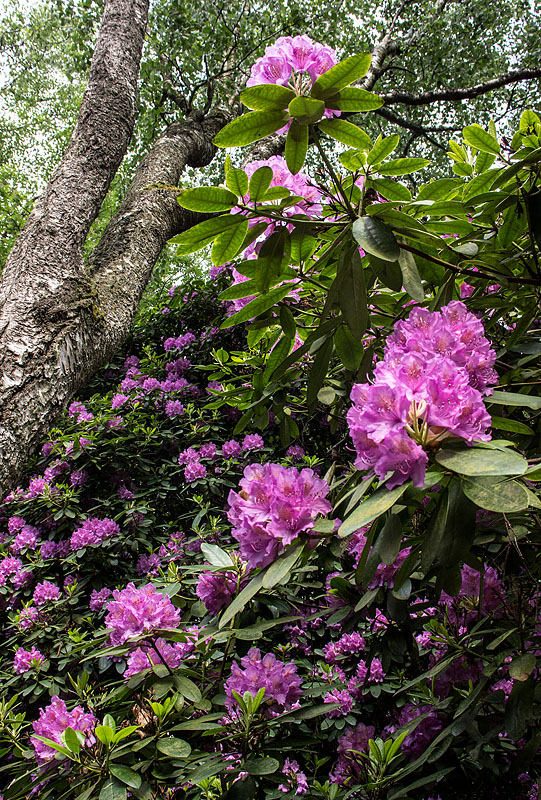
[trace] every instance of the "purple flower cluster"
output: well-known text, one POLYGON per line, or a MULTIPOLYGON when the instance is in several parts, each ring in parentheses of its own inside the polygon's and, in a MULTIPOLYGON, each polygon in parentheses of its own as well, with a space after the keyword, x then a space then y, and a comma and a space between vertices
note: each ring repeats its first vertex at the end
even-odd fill
POLYGON ((162 638, 157 639, 147 646, 136 648, 129 656, 127 662, 127 668, 123 675, 125 680, 157 664, 164 664, 170 669, 177 669, 182 661, 194 651, 199 630, 195 625, 185 631, 189 634, 187 642, 178 642, 171 645, 162 638))
POLYGON ((282 770, 282 775, 284 775, 287 781, 287 784, 280 784, 277 789, 285 793, 294 791, 296 795, 302 795, 307 793, 309 789, 307 778, 305 773, 301 771, 300 767, 297 761, 286 758, 282 770))
POLYGON ((35 550, 37 546, 39 537, 40 535, 38 529, 30 525, 25 524, 15 537, 11 545, 12 553, 19 554, 24 550, 35 550))
POLYGON ((213 615, 217 614, 223 607, 229 605, 237 590, 237 578, 234 572, 228 571, 215 572, 209 571, 201 573, 196 589, 196 595, 205 605, 209 613, 213 615))
POLYGON ((318 514, 327 514, 331 509, 331 504, 325 498, 329 490, 328 483, 317 477, 311 469, 304 469, 300 472, 294 467, 287 468, 277 464, 268 463, 247 466, 244 471, 244 478, 240 480, 241 493, 230 491, 228 499, 229 504, 228 517, 233 527, 232 536, 239 541, 241 555, 248 563, 249 568, 264 567, 276 559, 284 549, 302 533, 310 531, 318 514))
MULTIPOLYGON (((93 734, 97 721, 93 714, 85 712, 81 706, 76 706, 72 711, 68 712, 65 702, 57 696, 53 696, 50 705, 40 710, 39 717, 32 725, 35 734, 50 739, 58 744, 62 744, 61 735, 68 727, 85 734, 85 746, 89 746, 95 743, 95 738, 93 734)), ((36 738, 30 737, 38 763, 44 763, 58 756, 58 751, 36 738)))
POLYGON ((166 402, 164 408, 166 416, 170 418, 183 415, 185 413, 185 409, 182 403, 178 400, 170 400, 166 402))
POLYGON ((88 411, 85 405, 79 402, 74 402, 69 406, 68 413, 70 417, 77 417, 77 421, 78 423, 94 419, 94 415, 88 411))
POLYGON ((107 600, 112 594, 112 590, 106 587, 105 587, 100 590, 93 590, 91 593, 89 605, 91 611, 96 612, 101 611, 107 600))
POLYGON ((19 647, 15 654, 13 663, 14 671, 18 674, 22 674, 42 664, 44 660, 44 657, 40 651, 33 646, 28 652, 23 647, 19 647))
POLYGON ((195 481, 206 477, 207 473, 207 469, 205 465, 198 461, 193 461, 189 462, 186 466, 184 473, 185 482, 190 483, 195 481))
POLYGON ((58 586, 50 581, 45 580, 42 582, 37 584, 34 590, 33 597, 33 601, 36 607, 39 607, 46 604, 47 602, 51 602, 59 599, 60 595, 60 590, 58 586))
POLYGON ((188 332, 176 338, 172 337, 165 340, 164 345, 164 351, 181 350, 198 339, 192 332, 188 332))
POLYGON ((247 82, 247 86, 271 83, 285 86, 293 85, 295 89, 309 89, 318 76, 327 71, 337 63, 337 56, 333 49, 318 42, 314 42, 306 35, 299 35, 292 37, 288 36, 278 38, 276 42, 266 48, 265 55, 257 60, 252 68, 250 77, 247 82), (297 78, 305 79, 301 85, 297 78))
POLYGON ((360 774, 360 764, 362 757, 356 754, 367 752, 369 739, 373 739, 375 735, 375 726, 359 723, 356 727, 347 729, 345 734, 338 741, 338 760, 334 770, 331 776, 331 782, 337 783, 342 785, 348 783, 355 783, 360 774))
POLYGON ((222 453, 223 457, 234 457, 239 455, 241 451, 241 446, 236 440, 232 439, 223 443, 222 448, 222 453))
POLYGON ((243 451, 247 452, 249 451, 261 449, 264 447, 264 441, 262 437, 258 434, 247 434, 244 438, 241 446, 243 451))
POLYGON ((242 697, 245 692, 250 692, 254 697, 261 688, 265 688, 265 694, 263 702, 267 707, 267 712, 271 714, 290 709, 297 703, 302 693, 301 687, 302 681, 297 672, 297 668, 294 662, 285 663, 280 661, 270 652, 261 657, 261 651, 257 648, 251 648, 246 656, 241 659, 241 667, 235 662, 232 666, 231 675, 224 684, 227 697, 226 705, 230 712, 236 708, 237 704, 232 692, 236 691, 242 697))
POLYGON ((490 419, 481 396, 490 393, 489 385, 496 382, 497 376, 492 367, 496 356, 484 334, 481 322, 459 301, 453 301, 438 313, 415 307, 407 320, 398 322, 392 335, 388 338, 383 359, 375 368, 373 384, 355 384, 351 394, 353 404, 347 415, 350 431, 357 454, 356 467, 361 470, 370 469, 381 479, 392 472, 387 484, 389 489, 411 478, 415 486, 423 486, 428 455, 426 451, 436 447, 448 436, 463 438, 468 442, 489 440, 490 419))
POLYGON ((122 590, 113 590, 113 599, 107 603, 107 615, 105 619, 106 628, 111 629, 110 640, 111 645, 120 645, 127 641, 130 637, 142 635, 161 628, 176 628, 180 620, 180 615, 173 605, 169 597, 158 592, 152 584, 147 584, 137 588, 131 582, 122 590))
POLYGON ((101 544, 106 540, 118 535, 120 531, 119 525, 109 518, 100 519, 98 518, 88 518, 73 533, 70 540, 71 549, 75 551, 84 547, 92 545, 96 546, 101 544))

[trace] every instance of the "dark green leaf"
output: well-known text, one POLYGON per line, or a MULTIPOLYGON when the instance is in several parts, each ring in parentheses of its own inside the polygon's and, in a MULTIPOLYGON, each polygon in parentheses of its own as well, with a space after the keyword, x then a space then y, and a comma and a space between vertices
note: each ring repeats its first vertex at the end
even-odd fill
POLYGON ((368 311, 365 279, 361 259, 357 248, 355 247, 348 258, 346 259, 342 268, 344 274, 337 276, 342 278, 338 291, 338 301, 341 311, 350 331, 357 340, 361 339, 368 326, 368 311))
POLYGON ((333 341, 332 337, 328 337, 317 352, 308 379, 306 394, 306 401, 309 408, 316 404, 317 398, 317 394, 322 386, 327 373, 327 370, 333 348, 333 341))
POLYGON ((398 262, 391 262, 382 260, 373 255, 368 254, 368 260, 373 271, 379 280, 386 286, 392 290, 397 292, 402 289, 403 283, 402 271, 398 262))
POLYGON ((260 572, 254 577, 224 611, 219 623, 219 629, 223 628, 228 622, 232 620, 235 615, 243 609, 246 605, 257 593, 262 588, 264 572, 260 572))
POLYGON ((523 407, 527 407, 537 411, 537 410, 541 410, 541 397, 496 390, 487 399, 487 403, 493 403, 501 405, 505 405, 523 407))
POLYGON ((438 201, 453 198, 460 189, 463 184, 456 179, 450 178, 443 178, 431 182, 420 187, 417 197, 417 201, 426 200, 438 201))
POLYGON ((114 778, 108 778, 102 786, 99 796, 99 800, 126 800, 127 796, 127 791, 125 786, 114 778))
POLYGON ((183 208, 197 212, 211 212, 219 213, 228 211, 237 204, 237 195, 221 187, 208 187, 204 186, 186 190, 181 193, 177 198, 178 203, 183 208))
POLYGON ((142 780, 140 775, 132 769, 126 766, 118 764, 110 764, 109 769, 112 775, 119 779, 123 783, 133 788, 137 789, 141 786, 142 780))
POLYGON ((353 224, 352 229, 353 235, 358 244, 368 253, 372 254, 386 261, 398 261, 400 254, 400 250, 395 236, 390 228, 383 222, 379 219, 367 216, 364 216, 357 219, 353 224))
POLYGON ((526 509, 529 505, 527 489, 515 480, 507 481, 497 477, 485 477, 487 478, 463 479, 463 488, 464 494, 478 506, 486 510, 503 513, 517 512, 526 509))
POLYGON ((72 753, 77 754, 80 752, 81 747, 81 743, 79 739, 75 730, 71 727, 67 727, 62 734, 62 739, 65 744, 72 753))
POLYGON ((533 671, 536 665, 536 656, 532 653, 527 653, 522 655, 515 657, 509 665, 509 674, 511 678, 523 682, 527 680, 533 671))
POLYGON ((173 759, 185 759, 190 755, 191 747, 189 743, 181 739, 169 737, 160 739, 157 744, 157 750, 161 753, 173 759))
POLYGON ((304 163, 308 147, 309 137, 309 131, 307 126, 300 124, 295 118, 291 123, 287 136, 285 146, 285 157, 287 166, 291 173, 295 175, 300 171, 304 163))
POLYGON ((266 758, 252 759, 245 761, 241 768, 246 771, 251 775, 265 775, 272 774, 279 769, 280 763, 277 759, 269 757, 266 758))
POLYGON ((357 509, 345 519, 338 532, 338 537, 344 537, 356 531, 378 517, 394 505, 411 484, 411 480, 402 485, 391 490, 381 487, 372 495, 363 501, 357 509))
POLYGON ((280 111, 252 111, 234 120, 222 129, 214 138, 214 144, 219 147, 234 147, 249 144, 273 133, 284 125, 287 120, 287 113, 280 111))
POLYGON ((174 679, 174 684, 177 691, 184 697, 190 701, 196 703, 201 700, 201 693, 197 685, 190 679, 183 675, 175 674, 174 679))
POLYGON ((342 325, 336 331, 334 338, 334 343, 337 354, 340 360, 346 369, 355 372, 359 367, 363 353, 363 348, 362 344, 350 331, 348 327, 342 325))
POLYGON ((499 430, 509 431, 525 435, 533 435, 534 431, 528 426, 521 422, 504 417, 492 417, 491 426, 499 430))
POLYGON ((524 735, 528 721, 531 717, 534 706, 534 696, 535 684, 534 680, 531 676, 525 681, 514 681, 512 690, 507 700, 505 708, 505 729, 507 733, 512 739, 517 740, 524 735))
POLYGON ((418 302, 423 302, 424 298, 424 291, 415 260, 413 254, 406 250, 402 249, 398 260, 402 274, 404 288, 411 297, 418 302))
POLYGON ((476 448, 472 447, 464 450, 442 450, 436 453, 435 459, 444 468, 460 474, 474 477, 481 476, 512 475, 522 475, 528 467, 527 461, 520 454, 507 448, 505 450, 476 448))
POLYGON ((246 106, 251 109, 259 111, 276 111, 285 110, 295 95, 294 91, 278 84, 261 84, 244 89, 241 93, 240 98, 241 102, 246 106))
POLYGON ((280 308, 280 324, 285 335, 292 340, 295 338, 297 329, 295 319, 291 311, 288 306, 282 305, 280 308))
POLYGON ((399 552, 403 534, 402 527, 398 514, 390 513, 376 541, 377 550, 384 564, 391 565, 395 562, 399 552))

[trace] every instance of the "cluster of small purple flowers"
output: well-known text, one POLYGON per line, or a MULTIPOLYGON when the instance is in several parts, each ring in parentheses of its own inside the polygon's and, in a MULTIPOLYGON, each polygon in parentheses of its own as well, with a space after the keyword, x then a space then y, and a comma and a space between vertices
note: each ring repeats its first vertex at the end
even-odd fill
POLYGON ((181 350, 198 339, 192 332, 188 332, 176 338, 172 337, 166 339, 164 343, 164 351, 181 350))
POLYGON ((105 587, 100 590, 92 590, 90 598, 89 606, 91 611, 96 612, 101 611, 107 600, 112 594, 112 590, 106 587, 105 587))
MULTIPOLYGON (((201 463, 201 459, 205 459, 210 461, 214 461, 218 454, 217 446, 212 441, 201 445, 198 451, 195 447, 189 447, 180 453, 178 460, 179 465, 185 465, 184 477, 186 482, 190 483, 203 478, 207 477, 207 467, 201 463)), ((222 456, 226 458, 238 456, 243 451, 246 453, 253 451, 262 449, 265 445, 263 438, 258 434, 246 434, 241 445, 235 440, 230 440, 224 443, 222 447, 222 456)), ((214 470, 218 473, 218 467, 214 470)))
POLYGON ((10 546, 13 553, 18 554, 25 550, 29 550, 32 551, 36 549, 40 535, 39 530, 31 525, 23 524, 10 546))
POLYGON ((33 646, 28 652, 23 647, 19 647, 15 654, 13 663, 14 671, 18 674, 22 674, 41 665, 44 661, 44 657, 40 651, 33 646))
POLYGON ((428 457, 426 450, 438 447, 442 440, 450 436, 462 438, 468 442, 489 440, 490 419, 481 397, 490 393, 489 386, 498 380, 493 367, 496 355, 485 336, 481 322, 459 301, 453 301, 438 313, 415 307, 407 320, 398 322, 393 333, 387 340, 383 360, 375 367, 373 384, 355 384, 351 394, 353 404, 346 416, 357 455, 355 464, 360 470, 372 469, 380 479, 392 473, 386 485, 390 488, 400 485, 411 477, 415 486, 423 486, 428 457))
POLYGON ((119 525, 109 518, 100 519, 98 518, 88 518, 73 533, 70 540, 70 546, 73 551, 89 546, 97 546, 101 544, 106 540, 119 535, 120 531, 119 525))
POLYGON ((133 583, 129 583, 123 590, 113 590, 113 599, 107 603, 107 615, 105 619, 106 628, 111 629, 110 640, 111 645, 121 645, 131 637, 146 634, 158 629, 179 627, 180 615, 173 605, 169 597, 158 592, 152 584, 147 584, 136 588, 133 583))
POLYGON ((252 67, 251 74, 246 86, 251 86, 270 83, 286 86, 290 85, 299 90, 308 89, 317 78, 337 63, 337 56, 333 49, 318 42, 314 42, 306 35, 299 35, 292 37, 288 36, 278 38, 274 44, 267 47, 264 56, 258 59, 252 67), (307 78, 306 85, 301 85, 294 79, 298 77, 307 78))
MULTIPOLYGON (((58 744, 62 744, 61 736, 68 727, 85 734, 85 746, 90 746, 96 742, 93 734, 97 721, 93 714, 85 712, 81 706, 76 706, 72 711, 68 712, 65 702, 57 696, 53 696, 50 705, 40 710, 39 717, 32 725, 35 734, 49 739, 58 744)), ((44 763, 58 756, 58 751, 33 736, 31 740, 38 763, 44 763)))
POLYGON ((300 472, 294 467, 287 468, 277 464, 268 463, 247 466, 240 482, 241 493, 230 491, 228 499, 229 506, 228 517, 233 526, 232 536, 240 542, 240 552, 250 568, 263 567, 275 560, 285 548, 301 534, 312 530, 316 516, 330 512, 332 506, 325 498, 329 490, 328 483, 317 477, 311 469, 304 469, 300 472))
POLYGON ((36 607, 40 607, 48 602, 52 602, 60 598, 60 590, 57 585, 45 579, 43 582, 37 584, 33 593, 33 601, 36 607))
POLYGON ((302 682, 294 662, 285 663, 280 661, 271 653, 267 653, 262 658, 261 651, 257 648, 251 648, 246 656, 241 659, 241 667, 234 661, 231 671, 231 675, 224 684, 227 697, 226 705, 231 713, 236 709, 237 703, 232 693, 234 690, 242 697, 245 692, 250 692, 254 697, 261 688, 265 688, 264 702, 268 715, 290 709, 297 703, 302 694, 301 686, 302 682))

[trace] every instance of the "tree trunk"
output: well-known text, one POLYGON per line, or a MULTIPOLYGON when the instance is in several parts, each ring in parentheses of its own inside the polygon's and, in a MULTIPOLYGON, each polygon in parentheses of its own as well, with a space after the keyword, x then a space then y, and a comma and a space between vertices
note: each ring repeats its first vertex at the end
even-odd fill
POLYGON ((74 393, 110 358, 128 332, 135 308, 158 256, 168 238, 197 221, 193 215, 180 209, 172 193, 146 189, 152 183, 177 184, 184 165, 201 166, 209 163, 215 152, 211 139, 227 120, 220 112, 204 120, 197 116, 168 128, 142 162, 122 206, 109 225, 92 257, 89 271, 83 268, 83 244, 128 146, 135 122, 136 90, 147 16, 147 0, 107 0, 87 87, 75 129, 66 152, 12 250, 0 284, 0 496, 4 495, 18 478, 28 458, 74 393))

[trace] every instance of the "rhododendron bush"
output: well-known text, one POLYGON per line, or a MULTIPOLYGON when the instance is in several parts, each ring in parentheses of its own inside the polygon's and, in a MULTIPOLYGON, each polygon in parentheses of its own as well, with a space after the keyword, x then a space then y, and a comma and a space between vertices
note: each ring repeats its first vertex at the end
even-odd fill
POLYGON ((175 239, 180 258, 211 245, 209 281, 191 280, 146 298, 125 351, 68 408, 63 420, 0 508, 0 599, 2 610, 0 776, 3 797, 99 800, 178 798, 241 800, 304 796, 332 800, 442 800, 537 797, 541 762, 539 669, 541 654, 539 571, 539 382, 539 223, 531 213, 538 186, 541 122, 527 110, 513 139, 500 146, 494 130, 471 125, 452 146, 453 176, 426 183, 401 178, 426 167, 424 158, 391 158, 399 136, 370 141, 357 116, 382 105, 379 97, 355 85, 371 64, 365 53, 339 61, 333 50, 304 36, 282 37, 257 61, 241 99, 250 110, 218 133, 216 146, 237 148, 277 131, 286 131, 284 155, 245 164, 236 150, 226 159, 225 186, 179 190, 179 204, 211 216, 175 239), (309 145, 319 165, 312 173, 304 163, 309 145))

